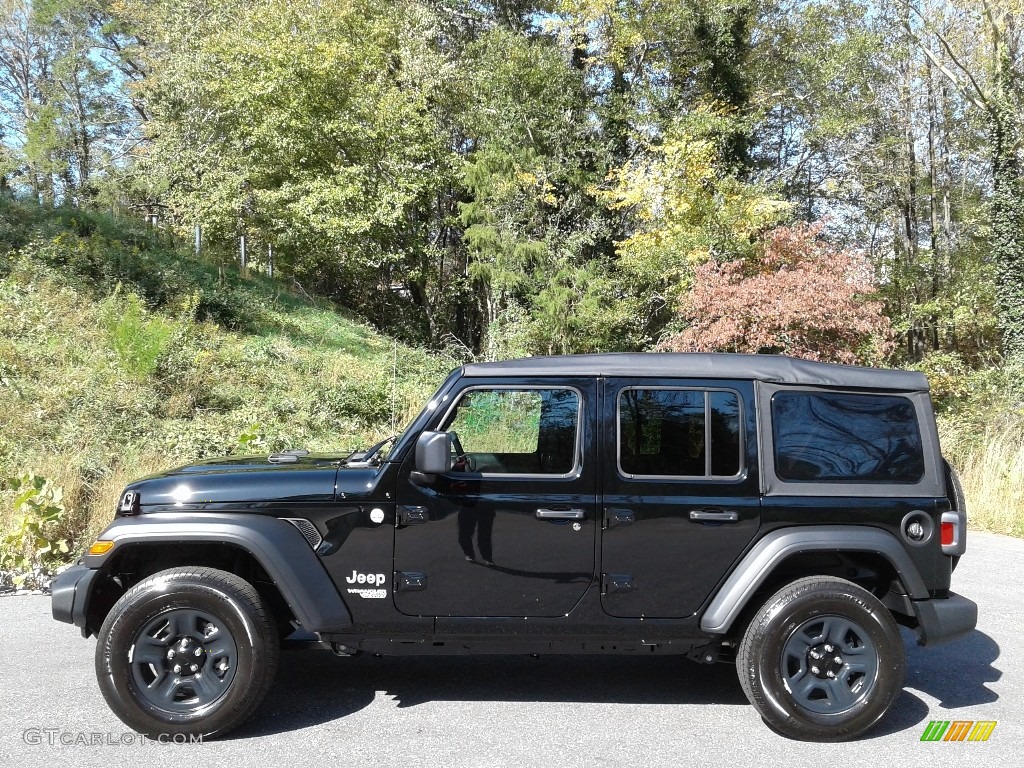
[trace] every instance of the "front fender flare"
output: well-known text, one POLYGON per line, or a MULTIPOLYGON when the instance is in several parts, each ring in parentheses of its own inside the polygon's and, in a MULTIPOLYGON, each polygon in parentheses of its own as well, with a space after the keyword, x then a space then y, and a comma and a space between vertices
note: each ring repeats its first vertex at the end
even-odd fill
POLYGON ((905 549, 893 535, 881 529, 864 526, 804 526, 776 530, 766 535, 743 558, 728 577, 701 618, 700 625, 703 631, 712 634, 725 634, 756 591, 770 575, 777 565, 790 556, 806 552, 840 552, 855 551, 879 554, 892 565, 911 600, 925 600, 930 596, 924 582, 905 549))
POLYGON ((263 515, 190 512, 184 513, 166 512, 117 519, 102 532, 98 538, 113 542, 114 546, 104 555, 86 555, 82 560, 89 568, 100 569, 125 548, 134 544, 198 542, 221 543, 237 546, 252 555, 272 579, 303 628, 311 632, 342 630, 352 626, 351 615, 321 562, 300 532, 291 524, 277 518, 263 515))

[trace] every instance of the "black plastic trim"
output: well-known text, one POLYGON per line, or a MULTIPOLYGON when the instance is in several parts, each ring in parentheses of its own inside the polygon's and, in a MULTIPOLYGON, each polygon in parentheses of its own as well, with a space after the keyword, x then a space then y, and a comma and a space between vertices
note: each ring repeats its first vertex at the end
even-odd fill
POLYGON ((98 538, 115 542, 113 548, 104 555, 85 555, 84 565, 101 570, 107 562, 132 544, 166 542, 218 542, 241 547, 257 560, 277 586, 296 618, 307 631, 338 630, 352 626, 351 615, 320 560, 310 548, 308 542, 293 525, 280 519, 263 515, 203 513, 157 513, 115 520, 98 538))
POLYGON ((749 600, 778 564, 794 554, 817 552, 861 551, 881 554, 895 568, 900 581, 912 599, 921 600, 928 598, 929 594, 924 582, 902 544, 888 532, 876 528, 844 526, 788 527, 769 533, 752 548, 731 573, 702 617, 700 623, 701 629, 711 634, 725 634, 749 600))
POLYGON ((950 592, 946 598, 917 601, 912 604, 918 620, 919 644, 924 645, 952 640, 962 636, 975 629, 978 615, 978 608, 976 603, 958 594, 950 592))
POLYGON ((51 612, 54 619, 82 628, 86 626, 88 600, 91 594, 93 582, 97 571, 78 563, 57 575, 51 584, 51 612))

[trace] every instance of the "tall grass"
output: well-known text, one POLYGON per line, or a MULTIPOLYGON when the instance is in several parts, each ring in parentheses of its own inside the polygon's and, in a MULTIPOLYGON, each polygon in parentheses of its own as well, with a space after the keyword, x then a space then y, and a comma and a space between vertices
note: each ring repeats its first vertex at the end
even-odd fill
POLYGON ((973 425, 963 420, 945 420, 940 423, 940 435, 946 456, 958 471, 963 485, 971 527, 1024 538, 1024 417, 1011 411, 1004 411, 996 415, 986 426, 973 425))

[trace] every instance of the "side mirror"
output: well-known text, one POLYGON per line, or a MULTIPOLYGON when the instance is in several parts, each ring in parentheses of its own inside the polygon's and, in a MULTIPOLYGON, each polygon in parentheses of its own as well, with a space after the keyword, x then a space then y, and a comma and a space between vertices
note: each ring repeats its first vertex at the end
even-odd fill
POLYGON ((446 432, 425 431, 419 435, 415 448, 415 470, 426 475, 444 474, 450 471, 452 466, 452 436, 446 432))

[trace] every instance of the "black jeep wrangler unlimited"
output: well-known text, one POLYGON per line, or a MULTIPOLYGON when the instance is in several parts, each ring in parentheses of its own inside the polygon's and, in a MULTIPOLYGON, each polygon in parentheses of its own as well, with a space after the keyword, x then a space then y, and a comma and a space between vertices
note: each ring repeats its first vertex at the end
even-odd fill
POLYGON ((839 740, 857 737, 881 718, 903 687, 906 654, 897 624, 916 629, 922 644, 953 638, 975 628, 977 605, 949 590, 952 572, 965 547, 966 514, 959 483, 941 455, 926 378, 918 373, 829 365, 775 356, 700 354, 609 354, 529 359, 469 365, 455 371, 402 435, 346 457, 310 456, 303 451, 197 463, 128 485, 113 521, 78 564, 54 580, 52 615, 98 637, 95 667, 103 696, 122 721, 144 734, 222 734, 246 719, 260 703, 275 675, 280 639, 300 627, 340 653, 680 653, 698 662, 734 661, 744 691, 767 724, 794 739, 839 740))

